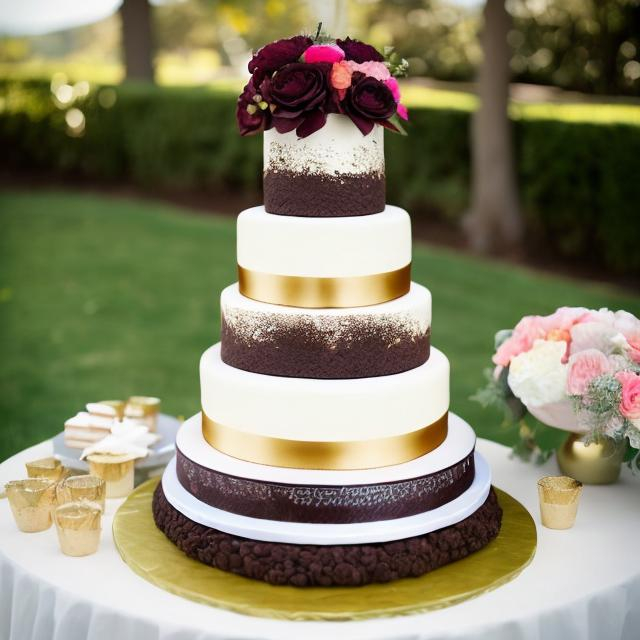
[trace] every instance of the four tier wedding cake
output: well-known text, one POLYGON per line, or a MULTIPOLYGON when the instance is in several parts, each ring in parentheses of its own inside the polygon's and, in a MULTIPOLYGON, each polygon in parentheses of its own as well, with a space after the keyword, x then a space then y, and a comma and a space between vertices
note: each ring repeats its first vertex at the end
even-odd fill
POLYGON ((384 128, 401 129, 398 117, 407 118, 393 73, 403 71, 403 60, 385 59, 372 47, 354 40, 319 42, 300 36, 268 45, 256 53, 249 66, 252 76, 237 105, 241 134, 264 132, 264 205, 240 213, 237 230, 238 281, 221 292, 222 341, 205 351, 200 362, 202 412, 183 423, 176 440, 177 453, 154 495, 153 512, 157 526, 186 554, 219 569, 276 584, 303 586, 360 585, 419 575, 481 549, 498 534, 502 513, 490 484, 490 469, 476 450, 473 428, 449 411, 449 362, 444 354, 431 346, 431 296, 427 288, 411 281, 411 226, 407 211, 384 203, 384 128))

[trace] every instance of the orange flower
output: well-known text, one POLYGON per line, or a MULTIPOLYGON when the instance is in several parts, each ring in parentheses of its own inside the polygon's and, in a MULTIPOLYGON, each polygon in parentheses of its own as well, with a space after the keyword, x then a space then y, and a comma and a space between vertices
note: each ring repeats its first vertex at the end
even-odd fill
POLYGON ((349 64, 344 61, 333 63, 330 75, 330 81, 331 85, 338 93, 340 100, 344 99, 347 90, 351 85, 352 70, 349 64))

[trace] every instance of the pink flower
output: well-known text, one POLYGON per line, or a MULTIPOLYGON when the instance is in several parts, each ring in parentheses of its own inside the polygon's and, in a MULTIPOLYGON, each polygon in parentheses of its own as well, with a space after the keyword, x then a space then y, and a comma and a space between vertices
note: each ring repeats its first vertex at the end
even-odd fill
POLYGON ((519 321, 510 337, 501 344, 493 358, 493 362, 498 365, 508 366, 513 358, 521 353, 528 351, 532 348, 536 339, 544 339, 547 333, 543 324, 543 319, 539 316, 525 316, 519 321))
POLYGON ((353 61, 347 61, 353 72, 357 71, 374 78, 382 82, 385 82, 391 78, 390 72, 384 63, 375 61, 369 61, 361 63, 357 63, 353 61))
POLYGON ((408 113, 407 107, 402 104, 399 103, 397 107, 397 113, 403 120, 408 121, 409 118, 408 113))
POLYGON ((627 339, 630 348, 629 352, 629 356, 635 363, 640 363, 640 339, 635 340, 631 340, 627 339))
POLYGON ((548 333, 554 331, 567 332, 576 324, 585 320, 589 314, 589 310, 581 307, 560 307, 552 314, 543 319, 545 325, 548 333))
POLYGON ((548 316, 525 316, 516 326, 511 337, 500 346, 493 358, 493 362, 507 367, 512 358, 519 354, 532 348, 535 340, 540 339, 552 341, 564 341, 567 345, 567 350, 562 362, 567 362, 569 355, 569 349, 571 341, 571 329, 576 323, 581 322, 587 317, 588 309, 579 307, 561 307, 548 316))
POLYGON ((401 98, 400 93, 399 85, 397 79, 394 77, 389 77, 385 83, 389 89, 390 89, 395 101, 399 103, 401 98))
POLYGON ((640 320, 633 315, 625 311, 617 311, 615 314, 614 327, 623 335, 627 342, 629 347, 629 356, 635 363, 640 363, 640 320))
POLYGON ((303 54, 303 61, 307 63, 320 63, 322 62, 331 63, 339 62, 345 59, 345 52, 336 44, 323 44, 319 45, 311 45, 303 54))
POLYGON ((622 371, 615 374, 622 387, 621 401, 619 407, 620 413, 625 417, 634 422, 640 421, 640 375, 630 371, 622 371))
POLYGON ((571 356, 568 363, 567 388, 568 395, 583 395, 586 391, 591 381, 595 378, 610 371, 610 364, 607 357, 600 351, 596 349, 587 349, 571 356))

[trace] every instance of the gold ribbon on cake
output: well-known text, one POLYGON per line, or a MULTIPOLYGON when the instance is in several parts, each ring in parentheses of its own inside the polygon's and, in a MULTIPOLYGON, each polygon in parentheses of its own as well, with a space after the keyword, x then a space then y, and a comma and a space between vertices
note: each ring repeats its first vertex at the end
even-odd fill
POLYGON ((404 463, 417 458, 433 450, 446 439, 448 428, 448 412, 429 425, 411 432, 394 436, 358 441, 304 441, 279 438, 250 433, 220 424, 207 416, 203 410, 202 415, 202 431, 204 439, 214 448, 229 456, 249 462, 272 466, 303 469, 334 470, 352 470, 382 467, 404 463))
POLYGON ((239 290, 241 294, 249 298, 266 303, 305 308, 342 308, 366 306, 384 303, 409 293, 411 278, 411 263, 399 269, 371 275, 344 277, 315 277, 282 275, 266 273, 251 270, 238 265, 239 290))

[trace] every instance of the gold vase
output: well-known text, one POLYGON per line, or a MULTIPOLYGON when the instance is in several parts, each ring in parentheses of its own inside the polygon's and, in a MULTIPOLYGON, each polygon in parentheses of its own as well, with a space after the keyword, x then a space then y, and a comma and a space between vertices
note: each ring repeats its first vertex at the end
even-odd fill
POLYGON ((585 484, 611 484, 618 480, 626 449, 626 441, 617 442, 609 438, 604 438, 600 441, 587 445, 580 434, 570 433, 566 440, 557 451, 557 457, 558 465, 562 473, 575 479, 585 484))

